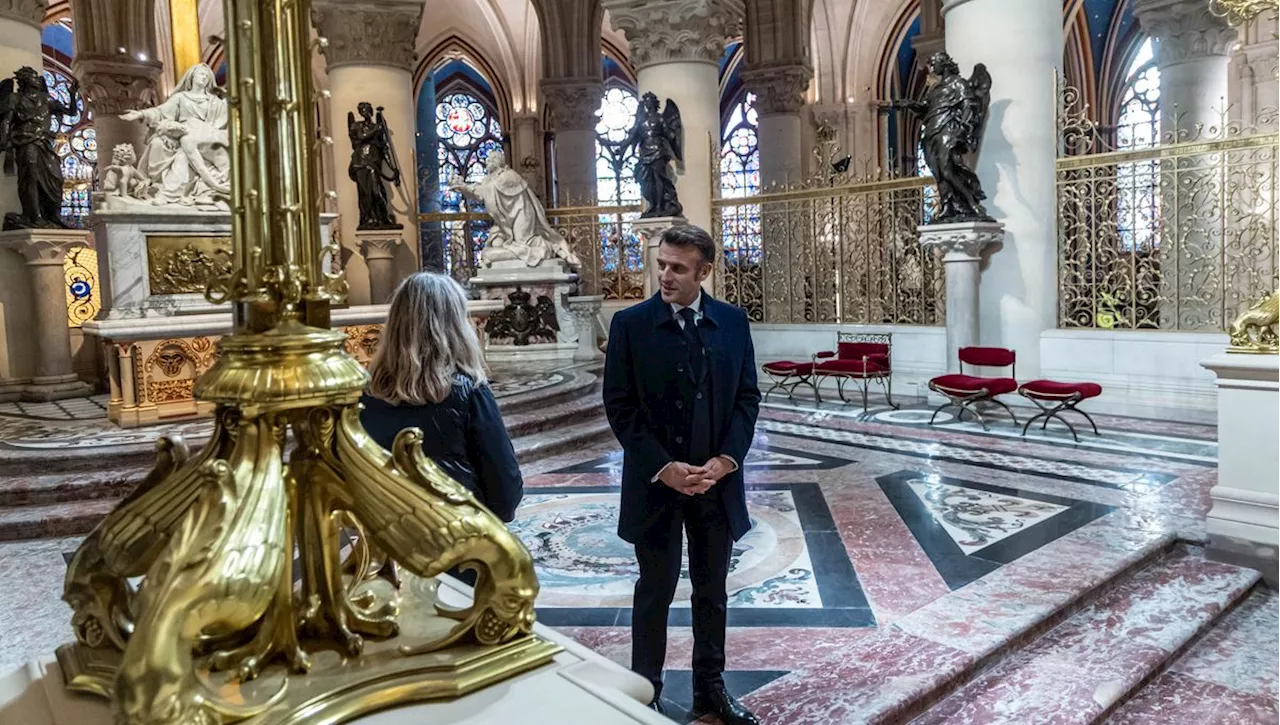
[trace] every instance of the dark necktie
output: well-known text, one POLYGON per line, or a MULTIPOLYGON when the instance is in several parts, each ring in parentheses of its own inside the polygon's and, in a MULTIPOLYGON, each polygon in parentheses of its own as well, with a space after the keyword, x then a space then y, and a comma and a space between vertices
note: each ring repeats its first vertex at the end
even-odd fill
POLYGON ((681 309, 678 313, 684 322, 683 334, 688 345, 692 375, 695 381, 700 381, 703 373, 704 357, 704 347, 695 320, 696 313, 694 309, 688 307, 681 309))

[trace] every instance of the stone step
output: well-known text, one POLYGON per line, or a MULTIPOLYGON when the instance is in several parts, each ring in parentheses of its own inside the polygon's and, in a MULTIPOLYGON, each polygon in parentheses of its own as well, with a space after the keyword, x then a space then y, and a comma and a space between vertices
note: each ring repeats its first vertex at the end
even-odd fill
POLYGON ((546 431, 553 431, 561 427, 578 423, 603 413, 603 403, 596 385, 588 394, 579 396, 565 402, 551 404, 528 412, 504 413, 503 417, 509 434, 513 438, 527 436, 546 431))
POLYGON ((518 460, 522 465, 606 440, 612 437, 612 431, 602 411, 592 416, 574 424, 515 438, 513 442, 518 460))
POLYGON ((1226 613, 1201 637, 1157 677, 1153 679, 1109 715, 1104 722, 1108 725, 1165 725, 1171 722, 1276 724, 1280 710, 1277 694, 1277 683, 1280 678, 1280 643, 1276 635, 1280 620, 1277 591, 1271 587, 1258 585, 1232 609, 1226 613))
POLYGON ((0 508, 0 541, 52 538, 87 534, 109 513, 118 501, 117 497, 68 502, 0 508))
POLYGON ((1097 722, 1151 679, 1249 591, 1261 577, 1256 571, 1206 560, 1200 551, 1180 545, 1164 556, 1112 584, 1089 605, 1038 638, 990 663, 986 668, 956 681, 967 681, 912 722, 916 725, 940 725, 944 723, 982 723, 986 725, 1008 725, 1038 722, 1082 725, 1097 722))
POLYGON ((22 475, 7 475, 0 478, 0 511, 7 507, 34 506, 109 498, 114 499, 124 496, 149 471, 149 466, 132 467, 98 470, 22 475))

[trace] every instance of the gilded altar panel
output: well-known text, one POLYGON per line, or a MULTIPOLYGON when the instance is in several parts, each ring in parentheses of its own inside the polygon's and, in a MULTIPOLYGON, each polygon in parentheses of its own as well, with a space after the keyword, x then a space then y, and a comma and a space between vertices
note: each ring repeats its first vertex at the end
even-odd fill
MULTIPOLYGON (((108 351, 119 359, 109 368, 113 398, 108 411, 108 417, 122 427, 134 427, 172 419, 205 416, 212 413, 213 405, 194 399, 193 392, 195 380, 217 361, 219 336, 197 336, 193 337, 166 337, 108 346, 108 351)), ((343 326, 347 351, 363 365, 368 366, 377 347, 382 328, 381 324, 343 326)))
POLYGON ((148 274, 151 294, 158 295, 204 293, 207 281, 213 276, 228 275, 232 266, 231 238, 223 236, 169 236, 155 235, 147 237, 148 274))

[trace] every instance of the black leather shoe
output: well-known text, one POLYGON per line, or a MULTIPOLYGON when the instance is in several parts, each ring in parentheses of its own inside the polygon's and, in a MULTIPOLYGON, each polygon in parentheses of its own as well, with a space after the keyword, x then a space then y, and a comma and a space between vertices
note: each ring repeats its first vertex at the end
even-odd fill
POLYGON ((718 683, 699 690, 694 693, 692 714, 697 718, 709 713, 716 715, 726 725, 759 725, 757 718, 726 691, 724 685, 718 683))

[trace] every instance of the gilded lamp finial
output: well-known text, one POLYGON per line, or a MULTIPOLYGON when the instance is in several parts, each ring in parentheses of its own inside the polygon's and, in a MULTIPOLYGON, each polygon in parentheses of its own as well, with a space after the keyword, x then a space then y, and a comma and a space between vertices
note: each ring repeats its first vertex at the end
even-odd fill
POLYGON ((161 438, 155 468, 87 537, 68 566, 63 597, 72 606, 76 642, 57 651, 68 687, 110 698, 118 725, 341 722, 402 702, 463 694, 549 661, 560 648, 531 636, 538 585, 529 551, 498 519, 423 454, 418 430, 403 431, 390 453, 373 441, 361 426, 359 399, 369 375, 344 349, 345 334, 330 328, 330 304, 345 291, 345 280, 330 266, 338 250, 320 241, 317 136, 311 80, 310 0, 225 0, 231 97, 233 271, 209 286, 209 298, 233 305, 233 333, 219 341, 220 358, 195 384, 195 398, 216 403, 215 432, 201 451, 191 454, 178 438, 161 438), (478 574, 473 604, 463 611, 438 609, 429 579, 459 566, 478 574), (317 705, 315 688, 289 686, 305 675, 342 688, 317 705), (319 659, 312 653, 336 648, 344 657, 319 659), (415 687, 395 687, 396 678, 412 677, 415 687), (344 557, 343 534, 355 541, 344 557), (447 652, 457 644, 469 645, 454 657, 447 652))

